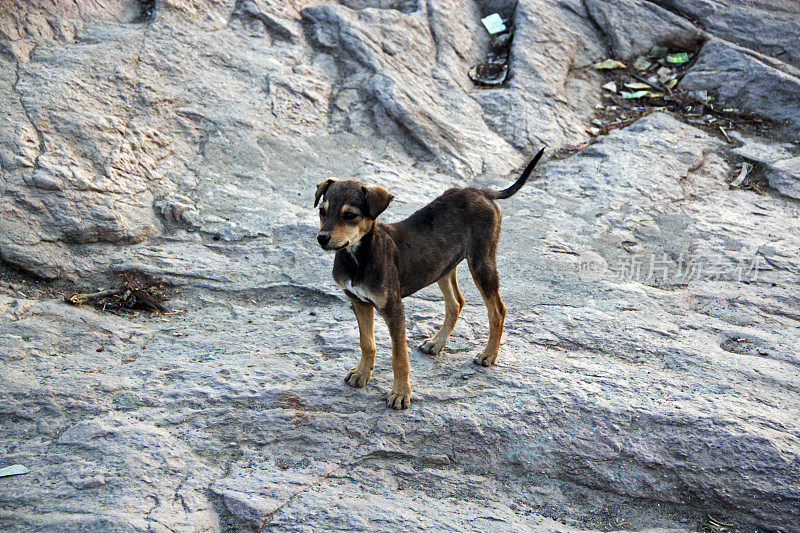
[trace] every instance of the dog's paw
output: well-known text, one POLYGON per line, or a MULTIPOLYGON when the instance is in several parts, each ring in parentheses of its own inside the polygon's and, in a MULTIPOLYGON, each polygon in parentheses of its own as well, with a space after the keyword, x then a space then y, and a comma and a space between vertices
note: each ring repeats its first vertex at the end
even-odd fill
POLYGON ((473 362, 478 365, 486 367, 493 365, 498 355, 497 353, 492 354, 482 353, 473 359, 473 362))
POLYGON ((388 397, 387 406, 395 410, 406 409, 411 405, 411 389, 407 385, 403 387, 393 387, 393 388, 388 397))
POLYGON ((371 371, 360 370, 357 366, 347 374, 344 381, 352 387, 359 388, 363 388, 367 384, 370 379, 371 375, 371 371))
POLYGON ((440 344, 433 339, 428 339, 419 346, 419 348, 422 352, 427 354, 436 355, 440 353, 444 347, 444 343, 440 344))

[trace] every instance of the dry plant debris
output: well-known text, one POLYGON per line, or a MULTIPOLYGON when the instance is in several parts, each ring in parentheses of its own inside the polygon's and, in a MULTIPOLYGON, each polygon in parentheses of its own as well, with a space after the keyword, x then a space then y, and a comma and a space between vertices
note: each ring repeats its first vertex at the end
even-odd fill
POLYGON ((699 530, 704 533, 737 533, 737 530, 734 525, 720 521, 708 515, 706 518, 700 525, 699 530))
POLYGON ((166 287, 162 279, 158 278, 152 279, 146 276, 126 272, 121 274, 121 286, 116 288, 102 290, 92 293, 76 293, 65 298, 66 302, 76 305, 92 304, 99 309, 115 312, 140 309, 151 311, 151 316, 169 311, 162 303, 170 299, 166 287))
POLYGON ((586 131, 594 137, 605 134, 614 129, 626 127, 645 115, 655 111, 669 111, 679 116, 684 121, 723 139, 729 144, 734 143, 729 135, 729 131, 736 130, 760 134, 771 128, 772 124, 768 119, 734 108, 719 105, 708 91, 685 91, 680 88, 680 82, 697 59, 697 50, 670 50, 665 47, 656 46, 647 54, 635 58, 627 64, 611 59, 595 64, 594 68, 603 72, 606 79, 602 87, 603 104, 598 104, 596 116, 586 131), (600 69, 598 65, 613 65, 614 69, 607 67, 600 69))

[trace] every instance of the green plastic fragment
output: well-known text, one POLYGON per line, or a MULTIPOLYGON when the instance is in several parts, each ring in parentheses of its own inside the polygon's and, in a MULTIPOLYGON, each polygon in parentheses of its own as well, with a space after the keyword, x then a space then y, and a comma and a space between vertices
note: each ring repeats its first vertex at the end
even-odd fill
POLYGON ((637 70, 643 71, 648 69, 652 64, 652 62, 648 61, 644 56, 640 56, 636 58, 633 67, 637 70))
POLYGON ((619 61, 612 59, 605 59, 607 60, 594 64, 594 68, 598 70, 606 70, 622 68, 626 68, 625 64, 619 61))
POLYGON ((666 61, 671 64, 683 64, 689 61, 688 53, 683 52, 678 53, 674 53, 666 55, 666 61))
POLYGON ((646 90, 641 90, 639 91, 631 92, 621 91, 620 94, 623 98, 630 99, 634 99, 649 95, 650 91, 646 90))

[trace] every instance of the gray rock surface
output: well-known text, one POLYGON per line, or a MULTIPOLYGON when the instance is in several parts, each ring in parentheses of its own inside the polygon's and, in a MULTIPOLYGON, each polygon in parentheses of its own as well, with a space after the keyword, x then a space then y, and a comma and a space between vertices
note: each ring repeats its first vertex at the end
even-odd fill
POLYGON ((733 151, 738 155, 747 160, 759 164, 761 168, 757 170, 763 172, 770 187, 779 193, 791 198, 800 200, 800 157, 793 155, 797 152, 791 145, 771 143, 766 143, 762 140, 740 137, 742 145, 733 151))
POLYGON ((690 90, 706 90, 725 105, 761 115, 784 125, 794 140, 800 137, 800 50, 791 44, 800 40, 800 4, 789 0, 749 0, 745 2, 721 2, 710 0, 585 0, 586 14, 596 25, 607 46, 608 52, 619 58, 631 58, 647 52, 655 44, 700 51, 697 61, 681 81, 681 87, 690 90))
POLYGON ((692 49, 701 41, 701 31, 690 22, 647 0, 586 0, 584 4, 591 19, 606 38, 611 53, 616 57, 625 58, 647 53, 655 43, 692 49))
MULTIPOLYGON (((608 531, 697 531, 707 514, 746 530, 794 532, 800 522, 800 224, 798 151, 791 135, 759 137, 731 132, 735 147, 664 112, 652 113, 580 150, 544 161, 532 182, 503 204, 504 220, 498 260, 508 317, 498 365, 485 370, 469 362, 487 336, 486 312, 465 268, 460 271, 467 304, 446 350, 434 358, 411 349, 413 405, 407 412, 386 411, 383 400, 391 382, 388 332, 377 325, 378 359, 372 381, 363 389, 350 389, 342 379, 357 357, 357 323, 329 274, 333 258, 320 252, 313 239, 317 221, 311 203, 315 183, 332 175, 383 184, 397 196, 384 218, 398 221, 452 185, 504 186, 536 147, 583 143, 603 81, 589 65, 612 54, 625 58, 667 41, 708 39, 682 84, 786 122, 796 132, 797 60, 773 45, 794 35, 791 6, 752 3, 764 39, 741 32, 739 3, 692 0, 650 2, 524 1, 518 4, 508 86, 482 91, 471 86, 466 71, 483 57, 487 40, 478 18, 506 4, 447 1, 183 1, 76 1, 4 2, 0 14, 0 259, 24 273, 0 265, 0 466, 23 463, 31 473, 0 479, 1 531, 314 531, 325 530, 608 531), (108 288, 121 270, 160 276, 173 285, 172 314, 123 316, 63 303, 64 290, 108 288), (729 187, 740 160, 751 161, 770 186, 765 194, 729 187)), ((408 338, 413 347, 436 330, 443 316, 442 298, 434 286, 407 299, 408 338)))
POLYGON ((786 125, 792 138, 800 140, 800 69, 721 40, 712 37, 703 47, 695 64, 682 81, 682 88, 693 90, 708 90, 713 96, 724 104, 765 116, 770 119, 786 125))
POLYGON ((749 0, 745 2, 720 2, 713 0, 655 0, 654 3, 682 17, 695 23, 717 37, 781 60, 796 67, 800 67, 800 50, 790 44, 800 39, 800 25, 796 22, 800 16, 800 4, 790 0, 749 0))

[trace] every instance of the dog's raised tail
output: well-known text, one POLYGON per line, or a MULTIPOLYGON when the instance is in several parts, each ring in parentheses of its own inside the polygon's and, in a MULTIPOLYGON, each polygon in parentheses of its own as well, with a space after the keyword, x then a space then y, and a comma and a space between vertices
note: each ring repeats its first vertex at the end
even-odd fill
POLYGON ((506 189, 499 191, 491 191, 493 199, 505 199, 510 197, 519 191, 528 179, 534 168, 542 156, 546 148, 542 148, 533 159, 526 167, 516 182, 506 189))

